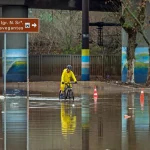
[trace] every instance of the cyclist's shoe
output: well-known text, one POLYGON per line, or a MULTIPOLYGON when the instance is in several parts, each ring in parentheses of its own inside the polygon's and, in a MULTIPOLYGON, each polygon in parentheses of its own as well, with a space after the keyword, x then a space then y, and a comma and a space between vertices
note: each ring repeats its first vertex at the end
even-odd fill
POLYGON ((61 93, 60 96, 61 99, 65 99, 63 98, 65 97, 63 93, 61 93))
POLYGON ((60 94, 60 98, 62 99, 63 98, 63 94, 61 92, 60 94))

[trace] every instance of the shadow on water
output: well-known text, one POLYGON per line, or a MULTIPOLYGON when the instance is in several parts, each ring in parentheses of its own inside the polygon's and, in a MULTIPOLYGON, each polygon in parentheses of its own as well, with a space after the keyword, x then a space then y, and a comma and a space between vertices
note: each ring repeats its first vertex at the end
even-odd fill
MULTIPOLYGON (((150 147, 150 133, 149 135, 150 128, 149 121, 150 115, 149 105, 150 107, 149 95, 145 94, 143 99, 141 99, 140 93, 120 93, 116 94, 102 93, 103 92, 98 93, 98 99, 96 100, 92 99, 92 95, 84 94, 80 94, 80 101, 71 102, 69 101, 52 101, 44 100, 36 101, 36 96, 34 101, 30 101, 29 118, 27 117, 28 111, 28 105, 26 95, 26 91, 13 90, 9 89, 7 92, 8 97, 0 102, 1 116, 0 124, 1 128, 0 137, 0 148, 5 150, 4 147, 5 143, 8 150, 27 150, 27 143, 29 144, 29 150, 44 150, 50 149, 54 150, 58 149, 65 150, 107 150, 148 150, 150 147), (27 134, 28 129, 28 122, 29 124, 29 139, 27 134)), ((48 98, 52 95, 47 95, 48 98)), ((42 96, 42 92, 40 96, 42 96)))

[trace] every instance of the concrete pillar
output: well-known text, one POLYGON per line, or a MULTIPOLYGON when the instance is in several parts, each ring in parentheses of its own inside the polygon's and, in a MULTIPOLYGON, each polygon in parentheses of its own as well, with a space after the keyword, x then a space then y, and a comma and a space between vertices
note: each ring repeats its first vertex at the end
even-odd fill
MULTIPOLYGON (((26 34, 24 33, 7 33, 6 36, 6 62, 7 66, 6 71, 7 72, 6 79, 7 82, 25 82, 27 77, 27 58, 26 51, 27 53, 26 46, 26 34)), ((24 6, 8 6, 4 5, 6 6, 2 6, 2 17, 5 18, 28 18, 28 7, 24 6)), ((4 45, 3 46, 4 48, 4 45)))
MULTIPOLYGON (((148 54, 149 54, 148 50, 148 46, 146 42, 144 40, 141 34, 138 34, 137 36, 137 40, 136 40, 138 45, 135 50, 135 63, 134 74, 134 78, 136 83, 145 83, 147 79, 148 68, 149 58, 148 54)), ((127 40, 128 42, 128 36, 124 30, 122 28, 122 82, 126 82, 127 76, 127 57, 126 50, 128 45, 127 40)), ((148 16, 150 15, 150 3, 147 4, 146 18, 149 18, 148 16)), ((146 28, 145 33, 149 40, 150 38, 150 28, 146 28)), ((147 24, 149 24, 149 20, 147 19, 147 24)))

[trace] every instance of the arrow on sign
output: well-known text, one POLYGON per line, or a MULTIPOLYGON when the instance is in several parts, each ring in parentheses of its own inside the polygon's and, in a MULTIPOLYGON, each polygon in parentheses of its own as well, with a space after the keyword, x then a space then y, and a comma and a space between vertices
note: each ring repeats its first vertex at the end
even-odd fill
POLYGON ((35 22, 34 24, 31 25, 35 28, 37 25, 35 22))

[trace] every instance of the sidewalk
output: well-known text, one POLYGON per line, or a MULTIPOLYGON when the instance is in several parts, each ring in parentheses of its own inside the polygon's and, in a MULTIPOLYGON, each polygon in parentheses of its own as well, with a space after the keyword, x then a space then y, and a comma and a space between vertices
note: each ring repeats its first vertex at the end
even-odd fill
MULTIPOLYGON (((84 93, 93 94, 94 87, 96 86, 97 88, 97 90, 104 92, 112 93, 125 92, 125 93, 130 91, 131 92, 140 92, 141 90, 141 88, 136 88, 128 86, 120 85, 118 85, 114 83, 109 83, 97 81, 78 81, 78 84, 74 84, 73 87, 74 93, 81 94, 79 93, 84 93)), ((55 93, 59 92, 60 82, 56 81, 44 81, 40 82, 30 82, 29 85, 30 91, 43 92, 48 92, 55 93)), ((26 90, 27 88, 27 83, 25 82, 20 83, 22 82, 15 83, 16 82, 12 83, 7 83, 7 88, 19 89, 26 90)), ((144 91, 145 92, 149 93, 150 92, 150 88, 145 88, 144 91)), ((0 87, 3 87, 3 83, 1 81, 0 87)))

